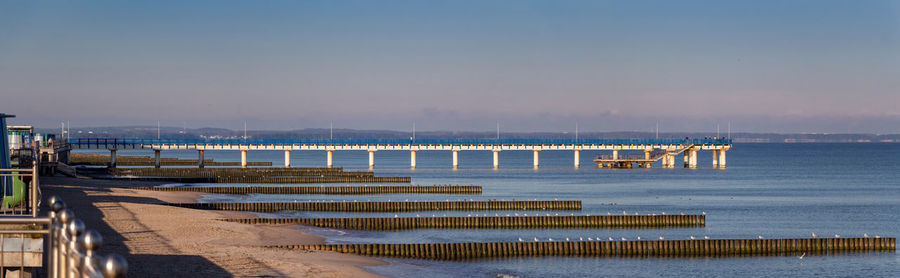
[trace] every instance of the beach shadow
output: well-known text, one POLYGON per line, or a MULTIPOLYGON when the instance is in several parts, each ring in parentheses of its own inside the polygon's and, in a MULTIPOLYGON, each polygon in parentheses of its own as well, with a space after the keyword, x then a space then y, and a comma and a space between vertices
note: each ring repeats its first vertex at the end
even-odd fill
MULTIPOLYGON (((103 238, 103 244, 100 250, 100 254, 116 253, 125 257, 129 264, 128 277, 231 277, 237 275, 227 271, 218 264, 201 256, 180 254, 180 251, 169 244, 168 240, 140 222, 133 213, 118 203, 157 204, 161 205, 165 203, 155 198, 124 196, 108 196, 88 195, 91 191, 111 192, 110 188, 127 188, 132 186, 118 186, 116 181, 93 180, 53 177, 44 177, 42 181, 41 189, 43 198, 42 215, 47 215, 47 198, 56 195, 66 202, 68 208, 75 212, 76 217, 84 221, 86 228, 99 232, 103 238), (132 238, 139 237, 140 241, 132 241, 130 249, 126 242, 130 240, 120 233, 103 220, 105 216, 96 203, 103 203, 102 208, 107 211, 115 210, 119 212, 116 221, 137 231, 127 233, 132 238), (162 254, 148 254, 139 251, 145 248, 152 249, 162 254)), ((284 276, 262 262, 254 261, 263 271, 262 275, 284 276)))

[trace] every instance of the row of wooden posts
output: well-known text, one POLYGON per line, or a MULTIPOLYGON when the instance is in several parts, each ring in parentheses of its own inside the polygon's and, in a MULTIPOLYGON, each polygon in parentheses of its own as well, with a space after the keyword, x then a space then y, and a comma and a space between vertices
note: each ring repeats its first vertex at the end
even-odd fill
POLYGON ((771 256, 813 254, 832 254, 846 252, 856 252, 877 251, 892 252, 896 250, 895 238, 803 238, 801 239, 729 239, 626 241, 554 241, 532 242, 489 242, 398 244, 339 244, 317 245, 280 245, 268 247, 295 249, 318 250, 365 255, 442 260, 460 260, 495 257, 542 256, 587 256, 610 257, 708 257, 731 256, 771 256))
POLYGON ((226 221, 248 224, 296 224, 328 228, 364 230, 434 229, 515 229, 538 228, 656 228, 679 227, 700 227, 705 226, 705 215, 614 215, 612 216, 487 216, 465 217, 461 216, 451 217, 409 217, 387 218, 260 218, 238 219, 222 219, 226 221))
POLYGON ((381 202, 370 201, 358 202, 267 202, 245 203, 172 203, 168 205, 197 209, 242 211, 265 212, 274 212, 287 210, 308 211, 333 211, 356 212, 392 212, 415 211, 448 210, 462 210, 466 211, 481 210, 581 210, 581 201, 564 200, 566 201, 411 201, 399 202, 395 201, 381 202))
POLYGON ((118 176, 188 178, 197 179, 201 182, 218 183, 410 183, 411 177, 375 177, 373 173, 364 171, 354 172, 345 172, 340 169, 334 170, 326 168, 198 168, 119 168, 111 170, 112 174, 118 176))
MULTIPOLYGON (((597 240, 557 241, 481 242, 459 243, 278 245, 269 247, 330 251, 365 255, 444 260, 460 260, 493 257, 537 256, 660 257, 762 256, 773 255, 830 254, 845 252, 896 251, 895 238, 867 238, 750 239, 736 239, 605 241, 597 240)), ((623 215, 591 216, 481 216, 456 217, 306 218, 283 219, 277 218, 225 219, 229 221, 250 224, 297 224, 329 228, 373 230, 473 228, 477 229, 504 228, 635 228, 698 227, 705 226, 705 215, 623 215)), ((273 212, 288 210, 363 212, 395 212, 449 210, 581 210, 581 201, 568 200, 560 201, 453 201, 376 202, 371 201, 243 203, 173 203, 169 205, 198 209, 273 212)), ((123 174, 143 176, 169 176, 189 178, 208 178, 213 182, 252 183, 356 182, 410 182, 409 177, 375 177, 369 172, 344 172, 339 168, 263 168, 245 169, 223 168, 143 168, 138 170, 115 170, 123 174)), ((185 191, 224 194, 357 194, 414 193, 481 194, 481 186, 415 186, 277 187, 214 187, 138 188, 161 191, 185 191)))
POLYGON ((160 191, 179 191, 196 192, 216 194, 328 194, 345 195, 368 194, 482 194, 482 187, 473 185, 442 185, 424 186, 412 185, 410 186, 332 186, 328 187, 320 186, 240 186, 218 187, 138 187, 133 189, 160 191))
POLYGON ((121 168, 114 170, 118 173, 139 176, 181 177, 306 177, 310 176, 329 177, 339 176, 358 177, 374 177, 373 172, 365 171, 345 171, 341 168, 121 168))
MULTIPOLYGON (((108 165, 110 162, 110 155, 71 153, 69 159, 69 164, 76 165, 108 165)), ((122 166, 154 166, 156 163, 154 158, 147 156, 127 156, 117 155, 117 165, 122 166)), ((199 164, 199 160, 194 159, 164 158, 160 157, 160 166, 195 166, 199 164)), ((218 162, 211 159, 204 159, 204 166, 240 166, 241 162, 218 162)), ((272 166, 272 162, 248 162, 248 166, 272 166)))
POLYGON ((278 183, 282 184, 295 183, 411 183, 411 177, 361 177, 327 176, 325 177, 222 177, 211 179, 216 183, 278 183))

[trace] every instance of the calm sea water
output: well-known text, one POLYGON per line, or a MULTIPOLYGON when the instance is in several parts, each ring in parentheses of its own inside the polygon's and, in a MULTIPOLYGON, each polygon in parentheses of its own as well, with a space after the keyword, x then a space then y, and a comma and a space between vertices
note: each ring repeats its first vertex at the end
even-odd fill
MULTIPOLYGON (((541 169, 532 169, 532 153, 528 151, 507 151, 500 154, 501 169, 493 170, 491 152, 460 152, 460 169, 450 169, 450 152, 418 152, 418 169, 409 170, 409 152, 376 152, 376 175, 412 175, 414 184, 474 184, 483 186, 484 195, 387 195, 365 196, 301 195, 206 195, 202 201, 286 201, 419 200, 498 199, 583 200, 583 211, 525 211, 431 212, 400 213, 401 216, 525 214, 580 215, 686 213, 707 213, 707 227, 674 229, 637 229, 420 230, 385 232, 346 231, 314 228, 313 233, 326 236, 329 243, 398 243, 516 241, 520 238, 529 240, 606 238, 687 239, 691 236, 715 238, 754 238, 809 237, 812 232, 825 236, 859 237, 864 234, 896 237, 900 234, 900 144, 737 144, 728 154, 728 170, 710 169, 712 153, 700 152, 700 169, 596 169, 591 161, 594 152, 582 151, 582 167, 574 170, 571 151, 546 151, 541 153, 541 169)), ((390 265, 369 268, 372 272, 399 277, 495 277, 500 274, 534 277, 562 276, 571 277, 619 276, 628 277, 685 276, 747 276, 900 277, 900 256, 893 252, 829 256, 729 258, 604 258, 559 257, 490 259, 459 262, 389 259, 390 265)), ((367 170, 367 153, 335 152, 335 165, 349 170, 367 170)), ((295 217, 356 217, 391 216, 395 213, 358 213, 285 212, 266 216, 295 217)), ((325 157, 324 152, 294 152, 292 163, 295 167, 322 167, 325 157)), ((250 161, 271 161, 277 166, 283 165, 283 153, 279 151, 249 152, 250 161)), ((239 152, 207 152, 206 157, 221 161, 239 161, 239 152)), ((196 152, 171 151, 162 155, 195 159, 196 152)), ((119 151, 123 155, 152 155, 150 151, 119 151)))

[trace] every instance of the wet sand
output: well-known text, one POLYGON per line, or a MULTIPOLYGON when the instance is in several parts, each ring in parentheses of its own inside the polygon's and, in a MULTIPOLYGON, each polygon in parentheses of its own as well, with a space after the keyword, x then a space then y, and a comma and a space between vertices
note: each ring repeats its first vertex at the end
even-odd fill
POLYGON ((374 258, 329 252, 290 250, 260 247, 265 245, 286 244, 315 244, 324 242, 324 238, 306 234, 302 227, 295 225, 249 225, 215 220, 230 217, 254 217, 247 213, 196 210, 160 205, 164 202, 194 202, 202 193, 146 191, 127 189, 138 186, 154 186, 162 183, 152 182, 100 180, 57 177, 46 177, 41 180, 44 199, 52 195, 59 195, 85 224, 87 228, 97 230, 103 236, 104 244, 101 250, 102 254, 113 252, 125 256, 129 263, 129 277, 230 277, 234 276, 277 277, 380 277, 364 270, 360 267, 386 264, 374 258))

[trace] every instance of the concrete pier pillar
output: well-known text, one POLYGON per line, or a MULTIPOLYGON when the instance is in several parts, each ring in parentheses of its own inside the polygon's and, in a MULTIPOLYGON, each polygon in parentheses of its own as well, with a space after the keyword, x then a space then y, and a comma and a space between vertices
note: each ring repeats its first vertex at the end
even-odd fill
POLYGON ((499 166, 499 150, 493 150, 493 166, 494 168, 498 168, 499 166))
POLYGON ((618 159, 618 150, 613 150, 612 153, 612 159, 618 159))
POLYGON ((411 157, 410 158, 410 162, 411 168, 416 168, 416 152, 415 150, 411 150, 410 153, 411 157))
POLYGON ((203 150, 198 150, 198 168, 204 168, 205 166, 205 151, 203 150))
POLYGON ((721 149, 723 150, 719 150, 718 166, 721 170, 722 169, 726 168, 726 149, 721 149))
POLYGON ((649 159, 651 158, 651 154, 652 150, 644 150, 644 159, 650 160, 649 159))
POLYGON ((291 166, 291 151, 289 150, 284 150, 284 162, 285 168, 290 168, 291 166))
POLYGON ((370 150, 368 151, 369 163, 369 167, 374 167, 375 163, 375 150, 370 150))
POLYGON ((697 153, 698 151, 694 149, 691 149, 690 152, 690 168, 697 168, 697 153))
POLYGON ((539 166, 539 150, 534 150, 533 153, 533 164, 534 168, 538 168, 539 166))
POLYGON ((714 168, 718 168, 718 150, 714 150, 716 149, 712 150, 712 167, 714 168))
MULTIPOLYGON (((112 168, 116 168, 117 160, 117 150, 115 149, 110 149, 110 162, 109 167, 112 168)), ((4 134, 3 136, 5 136, 4 134)))
POLYGON ((247 151, 249 150, 241 150, 241 168, 247 168, 247 151))
POLYGON ((575 151, 574 149, 574 166, 575 168, 579 168, 580 166, 580 150, 576 149, 575 151))
POLYGON ((458 155, 459 151, 457 150, 452 150, 452 166, 453 168, 457 168, 459 164, 458 161, 458 155))
POLYGON ((161 150, 154 150, 155 157, 154 164, 155 168, 160 168, 161 166, 161 150))
POLYGON ((689 168, 690 166, 690 150, 686 150, 683 152, 684 168, 689 168))
POLYGON ((327 168, 332 168, 333 166, 333 150, 326 150, 327 154, 326 163, 327 168))

